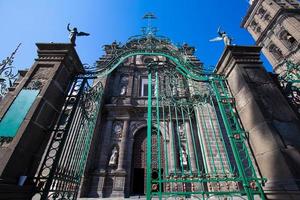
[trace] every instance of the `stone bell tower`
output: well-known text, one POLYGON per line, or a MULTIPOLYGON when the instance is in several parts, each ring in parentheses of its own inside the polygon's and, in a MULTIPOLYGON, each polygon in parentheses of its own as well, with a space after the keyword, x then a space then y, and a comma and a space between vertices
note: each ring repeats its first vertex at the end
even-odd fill
POLYGON ((286 60, 290 60, 297 64, 300 64, 300 51, 299 47, 300 41, 300 4, 298 0, 252 0, 248 1, 251 5, 247 12, 247 13, 242 22, 241 26, 249 31, 256 42, 256 45, 263 47, 262 51, 271 64, 275 73, 282 74, 285 69, 285 64, 286 60))

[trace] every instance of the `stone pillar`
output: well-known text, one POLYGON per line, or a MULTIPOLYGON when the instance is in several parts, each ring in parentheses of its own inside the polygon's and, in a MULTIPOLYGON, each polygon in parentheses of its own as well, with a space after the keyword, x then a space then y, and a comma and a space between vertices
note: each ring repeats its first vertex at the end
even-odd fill
MULTIPOLYGON (((33 177, 35 176, 38 166, 50 137, 51 131, 56 122, 66 97, 70 84, 75 76, 84 72, 82 64, 72 44, 40 43, 37 44, 38 50, 38 57, 33 65, 20 82, 15 90, 9 93, 1 103, 0 108, 0 118, 4 119, 6 114, 10 112, 10 107, 21 91, 28 90, 35 90, 39 92, 36 98, 35 98, 11 142, 5 146, 1 146, 0 151, 0 193, 1 198, 12 199, 17 199, 19 198, 28 199, 33 186, 33 177), (24 187, 17 187, 19 176, 28 176, 24 187)), ((19 115, 16 111, 15 115, 19 115)))
POLYGON ((176 147, 176 145, 174 139, 174 134, 172 130, 173 130, 173 123, 171 119, 169 122, 168 128, 169 132, 169 141, 168 146, 170 154, 169 155, 169 160, 168 162, 170 173, 173 173, 175 170, 175 163, 173 162, 176 162, 176 155, 174 151, 175 151, 176 147), (174 159, 175 156, 175 161, 174 159))
POLYGON ((187 136, 187 140, 189 151, 190 162, 191 166, 191 170, 194 172, 196 172, 197 171, 196 162, 194 151, 193 142, 190 124, 189 123, 187 120, 185 123, 186 132, 187 136))
POLYGON ((107 174, 106 170, 110 153, 111 148, 111 141, 110 143, 112 129, 113 123, 112 119, 107 119, 103 133, 102 132, 103 136, 101 143, 101 148, 100 150, 96 155, 100 158, 95 160, 99 160, 98 163, 97 169, 92 172, 91 175, 91 185, 90 190, 88 194, 89 197, 103 197, 103 190, 104 186, 105 178, 107 174))
POLYGON ((126 145, 128 136, 127 135, 128 131, 129 121, 127 118, 124 122, 123 127, 122 133, 122 137, 119 148, 120 149, 119 152, 118 164, 117 171, 123 171, 125 170, 124 165, 125 157, 124 157, 126 149, 126 145))
POLYGON ((121 141, 119 145, 119 150, 118 165, 116 170, 111 172, 109 175, 112 179, 113 180, 112 191, 111 197, 117 197, 124 196, 125 181, 127 172, 126 173, 125 167, 126 159, 125 154, 127 151, 126 152, 126 147, 128 135, 129 119, 125 119, 124 122, 123 126, 122 133, 121 141))
POLYGON ((127 95, 125 96, 133 96, 133 88, 134 76, 134 72, 132 71, 131 70, 128 76, 129 80, 128 79, 127 91, 127 95))
POLYGON ((131 175, 132 171, 131 170, 133 167, 132 163, 132 159, 134 159, 132 153, 133 155, 133 150, 134 138, 132 134, 132 132, 127 133, 129 134, 127 141, 126 156, 124 163, 126 167, 125 168, 126 172, 126 176, 125 179, 126 179, 124 188, 125 198, 128 198, 130 196, 131 182, 131 175))
POLYGON ((98 165, 98 169, 101 171, 105 171, 107 167, 109 156, 111 152, 109 151, 111 151, 110 146, 111 148, 111 143, 110 138, 111 140, 111 135, 113 127, 113 123, 112 119, 108 119, 106 123, 105 130, 103 133, 103 137, 102 146, 100 153, 98 154, 100 158, 99 161, 98 165))
POLYGON ((299 189, 295 181, 300 178, 300 156, 299 152, 300 148, 300 121, 287 102, 264 68, 259 57, 261 48, 254 46, 227 46, 216 67, 216 73, 226 77, 231 91, 236 101, 236 107, 242 123, 245 129, 249 134, 249 142, 260 172, 262 176, 267 178, 268 180, 264 186, 264 189, 268 199, 300 199, 299 189))

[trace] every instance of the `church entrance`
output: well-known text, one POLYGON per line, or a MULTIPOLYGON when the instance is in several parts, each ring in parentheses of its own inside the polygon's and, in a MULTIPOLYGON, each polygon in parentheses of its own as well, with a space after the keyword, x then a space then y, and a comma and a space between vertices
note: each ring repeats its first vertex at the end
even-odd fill
MULTIPOLYGON (((131 182, 131 194, 132 196, 136 195, 143 196, 146 194, 146 148, 147 150, 146 144, 147 128, 145 127, 141 129, 135 134, 133 148, 132 161, 131 182)), ((152 137, 152 144, 154 144, 152 147, 154 155, 155 155, 156 150, 157 148, 155 144, 157 144, 157 134, 153 132, 152 137)), ((157 179, 158 177, 158 170, 154 168, 152 170, 152 179, 157 179)), ((152 158, 152 162, 157 164, 157 158, 158 156, 153 156, 152 158)), ((161 157, 161 163, 165 162, 164 161, 162 155, 161 157)), ((163 167, 160 171, 163 172, 163 167)), ((163 152, 160 153, 163 155, 163 152)), ((155 188, 155 186, 152 187, 155 188)), ((162 140, 162 136, 161 139, 162 140)), ((162 141, 161 142, 162 145, 162 141)))

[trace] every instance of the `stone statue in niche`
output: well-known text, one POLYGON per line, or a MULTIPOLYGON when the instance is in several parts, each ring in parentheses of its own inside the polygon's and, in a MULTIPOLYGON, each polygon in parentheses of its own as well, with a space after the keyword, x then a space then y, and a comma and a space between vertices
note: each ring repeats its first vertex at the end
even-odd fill
POLYGON ((121 88, 120 93, 121 96, 124 96, 125 95, 127 90, 127 86, 125 85, 124 84, 121 88))
POLYGON ((118 157, 118 153, 119 155, 117 147, 115 146, 112 151, 111 156, 109 162, 109 166, 116 166, 117 165, 118 157))
POLYGON ((120 95, 122 96, 126 95, 128 82, 128 77, 126 74, 124 77, 123 75, 120 81, 121 87, 120 91, 120 95))
POLYGON ((187 166, 188 165, 187 160, 187 154, 186 149, 184 145, 182 145, 181 148, 182 160, 182 164, 183 166, 187 166))
POLYGON ((184 131, 184 124, 180 124, 178 128, 180 138, 183 139, 185 138, 184 131))
POLYGON ((113 130, 113 134, 120 137, 122 133, 122 126, 120 122, 116 122, 114 125, 113 130))

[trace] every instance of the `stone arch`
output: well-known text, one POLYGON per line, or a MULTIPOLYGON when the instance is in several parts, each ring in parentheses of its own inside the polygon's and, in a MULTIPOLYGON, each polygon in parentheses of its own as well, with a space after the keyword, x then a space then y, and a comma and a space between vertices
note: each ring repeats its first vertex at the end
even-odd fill
MULTIPOLYGON (((141 129, 147 127, 147 122, 145 121, 146 122, 141 122, 137 124, 134 128, 131 129, 132 135, 131 133, 132 138, 134 138, 137 132, 141 129)), ((160 123, 159 129, 160 133, 163 133, 164 129, 164 126, 161 124, 160 123)), ((153 129, 154 128, 157 128, 157 124, 152 124, 153 129)), ((167 133, 166 135, 166 140, 170 139, 169 138, 169 136, 167 133)), ((167 130, 168 130, 168 126, 167 124, 165 125, 167 130)), ((160 135, 164 136, 163 134, 160 135)))
MULTIPOLYGON (((146 161, 147 153, 147 122, 142 122, 135 127, 132 131, 132 137, 133 141, 132 146, 132 156, 131 154, 132 160, 131 165, 130 188, 130 195, 142 195, 146 194, 146 171, 147 165, 146 161)), ((161 150, 160 154, 161 154, 160 158, 162 170, 163 171, 165 164, 164 154, 163 143, 163 135, 160 128, 159 132, 160 136, 161 143, 160 141, 161 150)), ((157 142, 156 134, 152 134, 152 149, 156 148, 157 142)), ((151 169, 155 169, 152 171, 154 172, 158 171, 156 167, 152 164, 151 169)), ((159 158, 152 154, 152 160, 156 160, 159 158)), ((157 126, 152 124, 153 130, 157 130, 157 126)))

